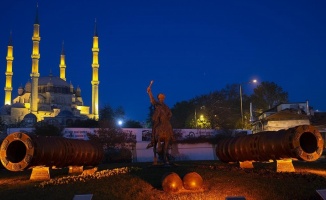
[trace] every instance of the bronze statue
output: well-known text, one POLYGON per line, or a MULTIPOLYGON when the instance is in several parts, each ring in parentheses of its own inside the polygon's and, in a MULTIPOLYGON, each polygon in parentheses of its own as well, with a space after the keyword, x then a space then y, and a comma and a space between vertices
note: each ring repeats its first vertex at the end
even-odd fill
POLYGON ((163 158, 165 164, 168 164, 167 152, 169 143, 172 142, 173 138, 173 131, 172 127, 170 123, 170 120, 172 116, 172 113, 168 106, 164 103, 165 97, 165 95, 161 93, 158 96, 158 101, 154 99, 153 95, 151 91, 151 87, 153 83, 151 80, 150 84, 147 89, 147 92, 149 96, 151 104, 154 106, 154 112, 152 116, 152 132, 151 143, 148 144, 147 148, 153 147, 154 155, 154 164, 157 164, 157 153, 161 154, 163 158))

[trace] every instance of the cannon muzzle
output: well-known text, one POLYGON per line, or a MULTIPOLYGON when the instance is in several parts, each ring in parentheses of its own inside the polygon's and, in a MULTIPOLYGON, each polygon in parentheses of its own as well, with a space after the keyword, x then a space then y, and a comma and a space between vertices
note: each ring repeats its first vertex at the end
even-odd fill
POLYGON ((219 159, 224 162, 264 161, 275 160, 279 160, 293 158, 304 161, 316 161, 322 154, 324 146, 324 141, 319 131, 314 127, 310 125, 302 125, 285 130, 261 132, 256 134, 224 139, 218 141, 216 149, 216 154, 219 159))
POLYGON ((19 132, 15 132, 7 136, 2 143, 0 149, 0 158, 2 163, 5 168, 11 171, 20 171, 38 166, 54 167, 60 168, 70 166, 96 166, 102 161, 104 153, 102 146, 94 143, 90 141, 70 139, 61 137, 47 136, 48 137, 31 135, 19 132))

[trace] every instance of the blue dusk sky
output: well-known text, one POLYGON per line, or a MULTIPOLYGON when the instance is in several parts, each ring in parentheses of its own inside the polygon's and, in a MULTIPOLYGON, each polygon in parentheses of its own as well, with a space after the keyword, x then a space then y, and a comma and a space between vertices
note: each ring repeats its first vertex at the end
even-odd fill
MULTIPOLYGON (((105 0, 65 0, 47 1, 39 0, 38 5, 41 40, 39 70, 41 76, 48 76, 51 70, 54 76, 59 76, 59 61, 63 40, 66 57, 66 79, 76 87, 80 86, 85 105, 91 105, 92 43, 94 32, 94 21, 97 21, 99 41, 99 81, 100 108, 107 104, 114 108, 121 106, 125 109, 127 119, 143 121, 148 117, 149 100, 146 89, 150 81, 155 80, 152 89, 154 96, 160 92, 165 93, 167 103, 171 108, 175 103, 224 88, 228 84, 242 83, 253 80, 274 82, 288 92, 290 102, 303 102, 307 100, 315 110, 326 111, 326 1, 322 0, 167 0, 121 0, 117 1, 105 0)), ((33 24, 35 19, 37 0, 6 0, 0 4, 0 84, 5 85, 6 57, 10 32, 12 32, 14 50, 13 75, 13 98, 17 96, 17 88, 30 80, 33 24)), ((255 85, 243 85, 245 94, 251 94, 255 85)), ((0 96, 4 102, 4 90, 0 89, 0 96)))

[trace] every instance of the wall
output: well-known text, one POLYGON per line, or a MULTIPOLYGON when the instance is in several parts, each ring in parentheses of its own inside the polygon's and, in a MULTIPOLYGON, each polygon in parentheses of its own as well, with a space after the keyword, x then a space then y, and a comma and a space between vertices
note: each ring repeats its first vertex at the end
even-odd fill
POLYGON ((287 120, 273 121, 269 121, 268 120, 267 125, 264 126, 264 131, 277 131, 283 129, 288 129, 296 126, 303 125, 310 125, 310 123, 309 119, 303 119, 299 120, 287 120))
MULTIPOLYGON (((216 146, 208 143, 199 143, 197 144, 175 144, 170 147, 169 152, 173 157, 175 161, 196 160, 219 160, 216 156, 215 150, 216 146)), ((128 133, 132 136, 135 136, 137 142, 135 148, 132 149, 133 157, 133 162, 153 162, 153 148, 147 149, 146 148, 150 140, 151 134, 151 129, 133 128, 123 129, 123 131, 128 133)), ((67 138, 78 139, 87 139, 87 133, 95 134, 97 129, 93 128, 65 128, 63 131, 63 136, 67 138)), ((191 137, 208 137, 219 133, 215 130, 211 129, 179 129, 174 131, 178 131, 184 138, 191 137)), ((15 132, 32 132, 33 128, 8 128, 8 134, 15 132)))
MULTIPOLYGON (((174 159, 173 161, 178 161, 199 160, 218 160, 218 159, 215 152, 216 146, 208 143, 200 143, 196 144, 173 144, 169 150, 170 155, 171 154, 174 159)), ((153 152, 153 148, 147 149, 146 148, 148 142, 137 142, 136 147, 136 148, 132 150, 133 156, 133 162, 153 162, 154 153, 153 152)))

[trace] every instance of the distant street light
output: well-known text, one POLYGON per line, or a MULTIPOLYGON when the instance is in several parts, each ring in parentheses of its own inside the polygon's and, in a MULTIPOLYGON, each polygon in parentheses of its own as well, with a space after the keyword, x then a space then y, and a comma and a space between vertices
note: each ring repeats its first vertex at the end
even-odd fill
POLYGON ((123 122, 122 120, 118 120, 118 122, 117 122, 120 127, 122 126, 123 122))
POLYGON ((255 79, 253 80, 252 80, 248 82, 246 82, 239 84, 240 95, 240 99, 241 115, 241 128, 244 129, 244 123, 243 110, 242 95, 242 85, 245 84, 257 83, 257 80, 255 79))
MULTIPOLYGON (((204 134, 206 134, 206 120, 204 116, 205 115, 200 115, 199 122, 200 120, 201 125, 201 129, 204 129, 204 134)), ((200 134, 201 136, 201 132, 200 130, 200 134)))

